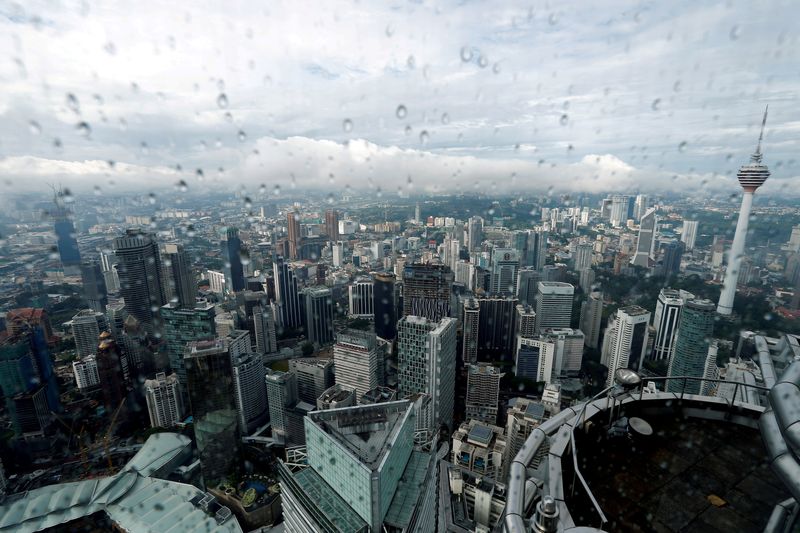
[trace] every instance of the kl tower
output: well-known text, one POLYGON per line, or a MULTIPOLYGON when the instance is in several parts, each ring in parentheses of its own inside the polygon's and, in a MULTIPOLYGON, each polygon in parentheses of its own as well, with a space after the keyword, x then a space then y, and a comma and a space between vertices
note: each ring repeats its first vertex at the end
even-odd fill
POLYGON ((751 208, 755 191, 766 181, 770 174, 767 166, 762 164, 761 144, 767 117, 768 105, 764 115, 757 147, 755 152, 751 156, 749 164, 744 165, 739 169, 737 177, 743 189, 743 196, 734 238, 729 254, 727 267, 724 279, 724 286, 720 296, 717 311, 721 315, 731 315, 734 301, 741 261, 743 255, 751 208))

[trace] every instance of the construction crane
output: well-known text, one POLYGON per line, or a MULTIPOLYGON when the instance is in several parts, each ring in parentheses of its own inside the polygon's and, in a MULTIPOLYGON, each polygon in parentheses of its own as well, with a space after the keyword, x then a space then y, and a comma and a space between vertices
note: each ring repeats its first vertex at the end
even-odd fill
MULTIPOLYGON (((81 463, 85 473, 88 473, 90 469, 90 465, 88 463, 88 456, 86 448, 83 441, 83 436, 85 429, 85 424, 84 424, 78 434, 76 439, 79 447, 81 459, 81 463)), ((72 425, 68 426, 55 412, 51 411, 51 413, 56 420, 69 431, 70 439, 68 442, 67 450, 69 448, 72 438, 76 436, 74 430, 74 419, 72 425)))
POLYGON ((108 467, 110 472, 113 471, 113 464, 109 450, 109 441, 117 418, 121 410, 125 403, 126 398, 123 398, 119 405, 115 411, 112 417, 111 422, 103 440, 104 451, 108 461, 108 467))

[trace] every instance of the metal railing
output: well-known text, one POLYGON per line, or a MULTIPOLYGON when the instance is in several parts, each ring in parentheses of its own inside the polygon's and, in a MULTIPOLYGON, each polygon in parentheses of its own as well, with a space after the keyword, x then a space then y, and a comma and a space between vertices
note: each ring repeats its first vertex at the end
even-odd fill
MULTIPOLYGON (((604 395, 607 399, 605 409, 609 411, 609 425, 612 421, 611 416, 619 398, 624 396, 635 397, 636 389, 614 396, 610 393, 618 387, 612 386, 601 391, 583 404, 570 430, 570 444, 572 453, 574 470, 572 488, 572 496, 576 486, 575 480, 577 476, 601 521, 600 528, 608 521, 599 504, 580 470, 575 437, 575 428, 584 426, 586 408, 604 395), (613 399, 614 403, 610 404, 613 399)), ((684 398, 687 382, 701 382, 730 384, 735 385, 734 392, 728 403, 728 409, 732 410, 740 385, 746 388, 751 388, 766 392, 771 390, 767 387, 743 382, 722 380, 691 376, 671 376, 667 377, 646 377, 639 386, 638 396, 639 402, 644 398, 645 388, 644 382, 663 382, 665 390, 656 392, 666 392, 666 384, 671 380, 681 380, 682 384, 679 400, 684 398)), ((677 391, 671 393, 678 395, 677 391)))

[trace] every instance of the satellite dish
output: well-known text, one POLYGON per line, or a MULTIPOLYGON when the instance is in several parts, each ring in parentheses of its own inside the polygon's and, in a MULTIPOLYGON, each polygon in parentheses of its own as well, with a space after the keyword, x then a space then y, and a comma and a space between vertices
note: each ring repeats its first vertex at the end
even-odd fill
POLYGON ((629 417, 628 422, 629 426, 632 431, 639 435, 645 436, 649 436, 653 434, 653 428, 649 423, 642 419, 638 417, 629 417))
POLYGON ((630 369, 624 368, 620 368, 615 371, 614 378, 615 383, 625 389, 632 389, 640 385, 642 381, 641 376, 636 372, 630 369))

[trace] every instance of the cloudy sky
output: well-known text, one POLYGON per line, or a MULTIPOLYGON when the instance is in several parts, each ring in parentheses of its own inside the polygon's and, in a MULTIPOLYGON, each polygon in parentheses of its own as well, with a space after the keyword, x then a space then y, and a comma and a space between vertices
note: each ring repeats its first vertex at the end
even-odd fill
POLYGON ((401 191, 636 191, 717 191, 735 188, 735 172, 754 149, 765 104, 770 106, 763 151, 773 174, 762 191, 786 195, 800 192, 800 22, 800 4, 793 0, 766 2, 560 2, 338 1, 202 2, 182 3, 144 0, 134 3, 90 2, 0 3, 0 192, 48 190, 47 183, 59 182, 76 190, 97 187, 102 191, 156 191, 183 181, 194 191, 215 188, 280 191, 295 188, 401 191))

